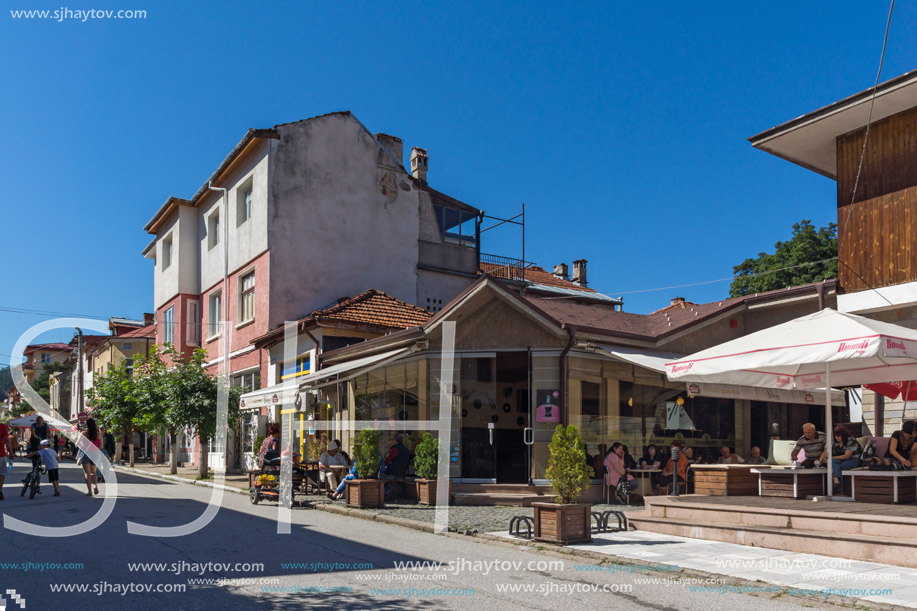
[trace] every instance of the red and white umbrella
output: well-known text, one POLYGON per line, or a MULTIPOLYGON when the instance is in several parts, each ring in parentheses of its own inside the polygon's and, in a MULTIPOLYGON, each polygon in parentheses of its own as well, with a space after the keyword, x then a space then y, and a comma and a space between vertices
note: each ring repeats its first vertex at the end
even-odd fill
MULTIPOLYGON (((667 376, 673 381, 735 384, 768 388, 807 389, 826 388, 826 432, 830 449, 832 430, 830 388, 917 379, 917 331, 864 317, 827 309, 721 344, 666 364, 667 376)), ((832 462, 828 461, 829 496, 832 486, 832 462)))

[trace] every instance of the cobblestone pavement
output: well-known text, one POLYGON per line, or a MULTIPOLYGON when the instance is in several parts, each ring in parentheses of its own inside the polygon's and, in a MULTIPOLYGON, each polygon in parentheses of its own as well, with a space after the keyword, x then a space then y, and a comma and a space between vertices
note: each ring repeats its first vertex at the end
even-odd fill
MULTIPOLYGON (((449 511, 449 529, 461 532, 483 532, 506 531, 512 518, 519 515, 533 516, 533 509, 529 507, 478 506, 450 506, 449 511)), ((435 508, 416 504, 387 504, 385 508, 364 510, 394 517, 430 523, 434 523, 435 508)), ((592 511, 599 512, 610 509, 626 511, 642 510, 642 507, 631 507, 607 505, 593 505, 592 511)))

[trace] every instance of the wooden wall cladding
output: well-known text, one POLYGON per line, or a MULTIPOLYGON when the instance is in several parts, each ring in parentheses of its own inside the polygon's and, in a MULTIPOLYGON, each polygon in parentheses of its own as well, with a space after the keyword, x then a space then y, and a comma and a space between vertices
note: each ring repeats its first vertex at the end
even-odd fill
MULTIPOLYGON (((877 121, 870 127, 868 144, 854 202, 864 201, 917 185, 917 107, 877 121)), ((865 128, 838 137, 836 141, 838 205, 839 209, 850 204, 865 135, 865 128)))
POLYGON ((839 283, 845 292, 852 292, 877 287, 888 286, 917 280, 917 249, 914 244, 917 233, 917 187, 911 187, 850 205, 838 207, 839 283))

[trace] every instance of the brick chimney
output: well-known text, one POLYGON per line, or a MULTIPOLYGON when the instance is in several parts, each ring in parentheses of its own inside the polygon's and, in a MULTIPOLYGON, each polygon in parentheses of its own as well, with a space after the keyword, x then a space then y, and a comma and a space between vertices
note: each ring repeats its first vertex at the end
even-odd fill
POLYGON ((154 324, 155 320, 155 315, 152 313, 143 313, 143 322, 144 326, 148 326, 154 324))
POLYGON ((583 259, 573 261, 573 272, 571 281, 583 287, 587 287, 587 279, 586 270, 587 260, 583 259))
POLYGON ((411 172, 414 177, 422 181, 426 182, 427 178, 428 164, 428 155, 426 149, 416 147, 412 147, 411 160, 411 172))
POLYGON ((378 133, 373 135, 379 143, 392 155, 399 165, 403 165, 403 140, 397 137, 382 133, 378 133))
POLYGON ((686 301, 684 297, 675 297, 670 300, 670 306, 680 305, 678 304, 684 305, 686 301))
POLYGON ((569 280, 568 264, 564 263, 561 263, 554 266, 553 273, 554 277, 563 280, 569 280))

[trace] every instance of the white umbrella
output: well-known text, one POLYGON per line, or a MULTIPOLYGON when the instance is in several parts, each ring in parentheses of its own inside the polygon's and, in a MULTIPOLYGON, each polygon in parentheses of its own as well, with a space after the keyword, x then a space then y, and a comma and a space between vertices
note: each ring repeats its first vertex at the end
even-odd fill
MULTIPOLYGON (((26 416, 11 420, 5 424, 12 428, 31 428, 35 423, 39 414, 31 414, 33 415, 26 416)), ((47 421, 45 417, 46 422, 51 430, 63 431, 64 429, 57 426, 47 421)))
MULTIPOLYGON (((769 388, 826 389, 826 433, 829 444, 833 441, 830 394, 832 386, 843 387, 879 382, 893 382, 917 378, 917 331, 855 315, 827 309, 721 344, 666 364, 669 380, 735 384, 769 388)), ((828 460, 828 495, 832 492, 833 464, 828 460)))

